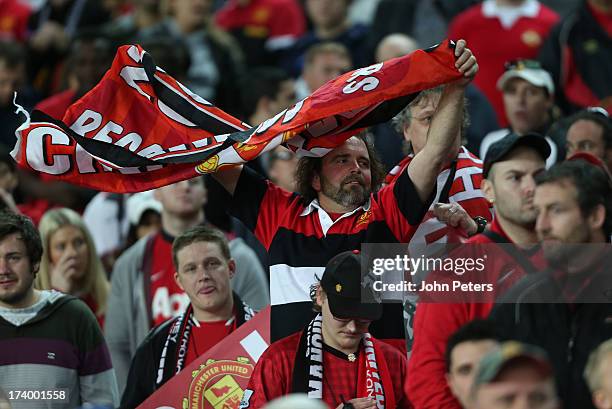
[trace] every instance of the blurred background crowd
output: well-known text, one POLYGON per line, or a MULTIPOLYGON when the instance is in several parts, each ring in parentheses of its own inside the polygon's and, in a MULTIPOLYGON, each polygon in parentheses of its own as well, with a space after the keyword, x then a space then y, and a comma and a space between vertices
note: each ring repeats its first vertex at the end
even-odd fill
MULTIPOLYGON (((125 44, 139 44, 152 55, 157 65, 202 97, 254 127, 308 95, 328 81, 345 72, 435 45, 445 38, 464 39, 477 58, 481 70, 466 91, 468 115, 463 145, 473 154, 483 159, 489 147, 511 131, 518 135, 534 132, 545 135, 551 149, 548 166, 578 152, 588 152, 612 167, 612 123, 606 108, 612 107, 612 0, 118 0, 0 0, 0 205, 31 217, 41 232, 44 253, 36 288, 55 289, 82 297, 104 327, 111 276, 117 258, 141 238, 160 231, 174 237, 189 227, 206 221, 225 231, 229 239, 232 254, 247 271, 233 289, 256 310, 269 303, 266 251, 244 227, 225 213, 224 205, 207 194, 208 180, 186 181, 151 192, 123 195, 88 190, 17 169, 9 153, 15 145, 15 131, 26 117, 16 113, 15 103, 31 112, 35 109, 61 120, 67 108, 97 84, 111 64, 117 48, 125 44)), ((294 175, 298 159, 288 150, 280 147, 248 165, 288 191, 296 191, 294 175)), ((387 172, 412 149, 401 126, 384 123, 370 129, 387 172)), ((175 288, 153 305, 153 322, 159 323, 181 311, 188 300, 175 288)), ((165 242, 152 241, 144 251, 168 252, 165 242)))

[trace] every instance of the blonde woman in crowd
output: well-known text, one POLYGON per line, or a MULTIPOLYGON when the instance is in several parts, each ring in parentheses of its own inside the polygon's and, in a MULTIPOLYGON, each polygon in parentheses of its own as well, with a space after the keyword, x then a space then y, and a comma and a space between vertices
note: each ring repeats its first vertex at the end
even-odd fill
POLYGON ((110 285, 100 259, 97 254, 92 238, 80 215, 68 208, 56 208, 45 213, 39 225, 39 229, 43 245, 43 254, 38 274, 35 281, 36 288, 41 290, 54 289, 78 297, 88 305, 95 315, 101 327, 103 327, 110 285))

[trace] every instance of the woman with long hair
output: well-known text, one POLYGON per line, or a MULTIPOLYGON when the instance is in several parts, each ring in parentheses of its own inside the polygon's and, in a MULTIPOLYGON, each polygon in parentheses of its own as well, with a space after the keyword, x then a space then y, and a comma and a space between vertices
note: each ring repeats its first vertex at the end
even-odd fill
POLYGON ((80 298, 89 306, 96 316, 101 327, 103 326, 108 297, 110 290, 110 285, 100 259, 97 254, 93 240, 80 215, 68 208, 56 208, 46 212, 40 221, 39 228, 43 245, 43 254, 35 284, 37 289, 54 289, 80 298))

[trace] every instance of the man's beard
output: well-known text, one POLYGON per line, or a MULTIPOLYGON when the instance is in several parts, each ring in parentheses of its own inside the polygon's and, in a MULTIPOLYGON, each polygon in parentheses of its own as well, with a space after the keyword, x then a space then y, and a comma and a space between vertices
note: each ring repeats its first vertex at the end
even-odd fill
POLYGON ((365 185, 365 181, 362 176, 354 175, 349 175, 341 183, 339 187, 335 187, 322 176, 321 177, 321 188, 323 193, 337 203, 344 207, 351 208, 355 208, 364 204, 368 199, 371 193, 371 188, 365 185), (358 185, 347 185, 350 183, 355 181, 359 183, 358 185))
POLYGON ((567 271, 569 266, 574 266, 581 263, 581 259, 585 249, 586 243, 590 243, 592 239, 589 229, 584 225, 578 225, 564 240, 553 236, 540 236, 540 240, 543 242, 542 247, 544 256, 548 263, 552 266, 563 271, 567 271), (545 242, 548 240, 555 239, 555 242, 545 242))

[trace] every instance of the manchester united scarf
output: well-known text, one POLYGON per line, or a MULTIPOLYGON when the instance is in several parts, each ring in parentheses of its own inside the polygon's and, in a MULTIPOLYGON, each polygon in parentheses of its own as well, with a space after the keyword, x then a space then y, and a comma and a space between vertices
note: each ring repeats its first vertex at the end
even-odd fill
POLYGON ((458 79, 461 75, 454 66, 454 43, 446 41, 439 46, 349 72, 327 83, 311 95, 254 128, 231 116, 194 93, 156 66, 151 56, 138 45, 120 46, 110 69, 92 90, 68 108, 62 121, 57 121, 37 111, 16 131, 17 141, 12 154, 19 165, 31 171, 44 173, 60 180, 104 191, 123 193, 148 190, 249 161, 282 143, 299 154, 321 156, 364 128, 391 119, 422 90, 458 79))
MULTIPOLYGON (((292 393, 307 393, 309 398, 318 399, 323 399, 324 370, 333 371, 334 368, 324 368, 323 357, 322 316, 319 314, 311 321, 302 334, 296 355, 293 374, 292 393)), ((357 396, 345 397, 346 401, 354 398, 367 397, 374 397, 378 409, 395 408, 396 404, 391 377, 382 353, 376 345, 377 341, 369 334, 364 334, 358 355, 357 396)))

